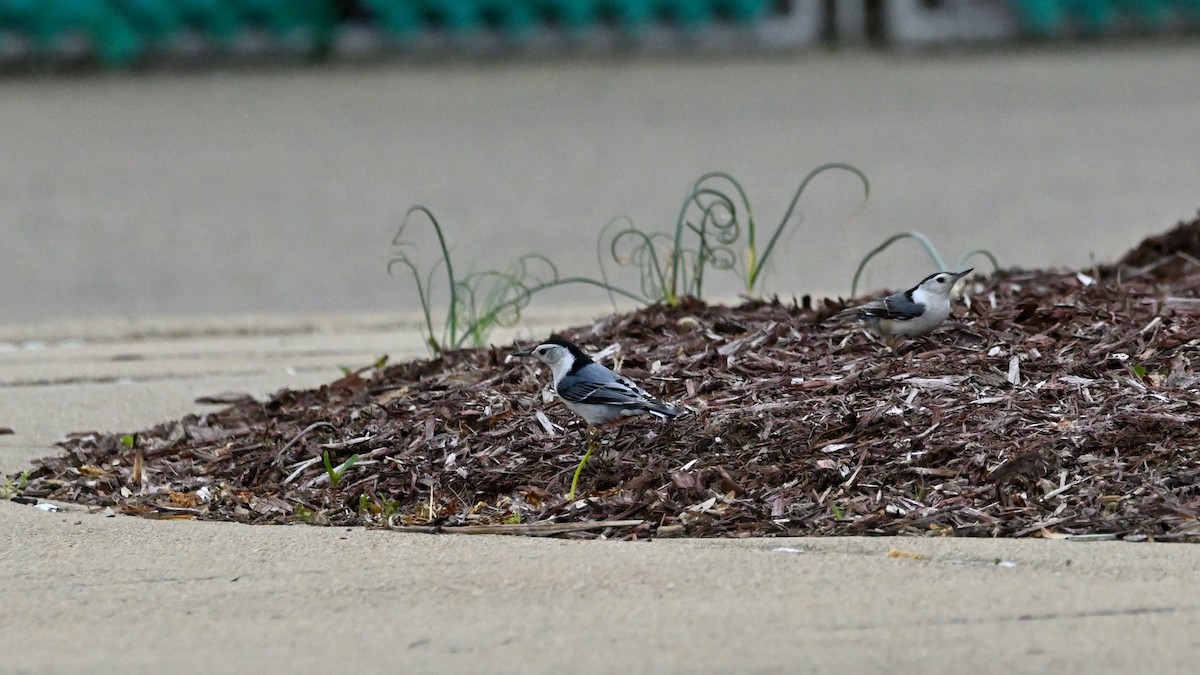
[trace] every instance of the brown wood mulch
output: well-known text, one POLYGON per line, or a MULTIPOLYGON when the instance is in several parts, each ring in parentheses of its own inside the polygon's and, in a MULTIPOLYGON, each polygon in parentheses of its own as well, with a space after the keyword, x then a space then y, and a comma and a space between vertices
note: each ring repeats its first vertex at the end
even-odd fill
POLYGON ((853 326, 819 323, 841 305, 754 301, 734 308, 689 301, 678 307, 653 306, 562 333, 589 350, 613 353, 605 362, 690 412, 672 423, 636 422, 605 432, 603 446, 587 464, 576 500, 565 499, 571 475, 586 445, 583 426, 553 398, 546 369, 504 358, 512 347, 473 349, 351 374, 318 389, 224 400, 225 408, 162 424, 122 441, 122 434, 78 433, 61 443, 63 455, 39 460, 22 496, 83 503, 147 517, 382 526, 396 529, 596 537, 896 534, 1200 540, 1200 224, 1200 219, 1143 243, 1114 267, 1080 272, 1008 271, 970 282, 952 320, 929 338, 901 343, 895 352, 853 326), (335 489, 320 458, 327 450, 334 465, 359 455, 335 489))

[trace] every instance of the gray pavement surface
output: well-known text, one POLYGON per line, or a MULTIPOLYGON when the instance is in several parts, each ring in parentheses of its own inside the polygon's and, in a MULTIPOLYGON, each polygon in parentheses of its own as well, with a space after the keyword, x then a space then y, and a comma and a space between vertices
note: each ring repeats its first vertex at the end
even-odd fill
POLYGON ((726 541, 581 542, 493 537, 417 536, 378 531, 169 522, 50 512, 0 502, 0 543, 7 553, 0 574, 0 644, 5 672, 255 672, 554 673, 572 672, 817 673, 1189 673, 1199 652, 1200 573, 1194 546, 936 539, 794 539, 726 541), (890 555, 893 548, 925 559, 890 555))
MULTIPOLYGON (((0 321, 237 313, 380 312, 415 308, 411 285, 383 273, 400 216, 415 202, 431 206, 447 229, 460 269, 503 267, 520 253, 539 250, 574 272, 593 273, 596 234, 613 217, 626 214, 648 230, 670 229, 688 186, 705 171, 725 169, 743 180, 763 229, 781 218, 791 194, 808 169, 833 160, 855 164, 873 180, 873 197, 857 217, 858 196, 852 179, 831 176, 817 183, 803 206, 804 225, 786 238, 768 287, 783 294, 847 293, 854 264, 884 236, 906 228, 923 230, 952 258, 971 247, 990 247, 1006 265, 1080 265, 1117 256, 1144 236, 1195 214, 1199 206, 1200 80, 1195 42, 1168 45, 908 56, 859 52, 809 52, 776 58, 525 61, 264 69, 237 72, 159 72, 86 78, 0 80, 0 321)), ((905 286, 931 266, 911 244, 882 259, 866 281, 869 286, 905 286)), ((729 294, 739 289, 728 281, 715 290, 729 294)))

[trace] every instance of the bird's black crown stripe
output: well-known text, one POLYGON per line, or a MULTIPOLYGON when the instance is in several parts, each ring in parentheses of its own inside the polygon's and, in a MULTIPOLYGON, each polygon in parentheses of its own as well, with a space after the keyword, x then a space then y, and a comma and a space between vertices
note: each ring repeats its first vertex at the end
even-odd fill
POLYGON ((573 362, 572 367, 567 374, 574 374, 587 365, 594 361, 576 345, 560 337, 553 336, 542 344, 552 344, 566 348, 573 357, 573 362))
POLYGON ((907 296, 911 301, 912 297, 912 293, 923 284, 928 281, 940 275, 950 273, 944 272, 936 272, 929 275, 923 279, 906 293, 907 296))

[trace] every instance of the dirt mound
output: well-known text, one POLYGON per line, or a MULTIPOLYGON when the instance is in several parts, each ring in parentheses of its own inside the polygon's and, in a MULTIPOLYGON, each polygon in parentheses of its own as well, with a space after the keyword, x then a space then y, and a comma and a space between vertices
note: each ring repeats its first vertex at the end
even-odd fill
POLYGON ((1133 273, 1149 274, 1160 279, 1173 279, 1200 272, 1200 215, 1190 222, 1182 221, 1173 229, 1161 234, 1147 238, 1123 256, 1116 267, 1126 275, 1133 273))
POLYGON ((653 306, 564 333, 593 352, 617 345, 616 367, 691 412, 670 424, 636 423, 609 433, 583 475, 579 499, 565 500, 571 473, 585 446, 583 427, 547 390, 548 373, 529 364, 504 362, 509 348, 475 349, 353 374, 317 390, 280 392, 266 400, 240 399, 219 412, 185 417, 132 435, 76 434, 63 443, 64 455, 40 461, 23 494, 89 504, 150 517, 199 518, 261 523, 303 522, 457 531, 498 530, 608 537, 930 533, 981 536, 1097 536, 1200 540, 1200 374, 1200 308, 1165 301, 1200 287, 1200 271, 1165 282, 1146 276, 1100 282, 1078 273, 1011 272, 968 284, 968 301, 939 332, 891 351, 852 326, 822 327, 817 313, 777 302, 755 302, 731 309, 689 301, 678 307, 653 306), (335 488, 321 458, 328 451, 332 467, 358 454, 335 488))

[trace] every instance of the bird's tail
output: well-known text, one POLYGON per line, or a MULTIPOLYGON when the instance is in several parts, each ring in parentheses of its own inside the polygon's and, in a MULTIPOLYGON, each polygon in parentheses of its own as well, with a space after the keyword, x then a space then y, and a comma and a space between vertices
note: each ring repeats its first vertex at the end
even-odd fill
POLYGON ((828 317, 825 321, 833 321, 860 314, 862 310, 862 306, 854 306, 842 310, 828 317))

